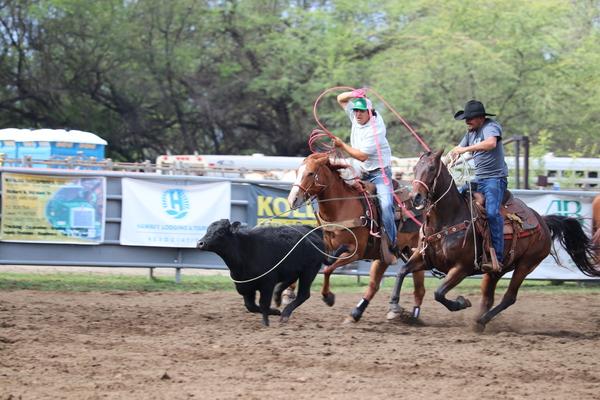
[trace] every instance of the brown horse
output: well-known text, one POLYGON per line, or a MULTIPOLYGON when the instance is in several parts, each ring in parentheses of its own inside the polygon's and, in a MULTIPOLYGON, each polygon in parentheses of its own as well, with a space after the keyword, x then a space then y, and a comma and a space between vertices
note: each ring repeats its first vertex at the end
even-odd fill
MULTIPOLYGON (((376 207, 366 205, 369 195, 347 184, 338 171, 344 166, 332 165, 327 154, 312 154, 304 160, 297 173, 297 178, 290 192, 288 200, 292 209, 315 197, 318 204, 318 221, 323 228, 326 247, 337 259, 334 263, 324 269, 324 282, 322 290, 323 301, 330 306, 334 305, 335 297, 330 288, 330 276, 335 269, 357 260, 368 259, 374 260, 371 265, 369 285, 362 299, 352 311, 347 321, 357 322, 378 290, 384 273, 388 266, 381 258, 379 240, 371 235, 372 221, 376 221, 376 207)), ((399 229, 396 242, 405 255, 409 255, 418 242, 418 226, 413 229, 399 229)), ((424 286, 424 272, 418 272, 412 276, 415 284, 413 317, 418 317, 425 291, 424 286)))
MULTIPOLYGON (((481 232, 486 230, 476 228, 481 218, 473 214, 469 202, 459 193, 449 172, 441 160, 442 151, 434 153, 429 152, 422 155, 414 168, 415 179, 413 183, 413 203, 416 208, 422 208, 426 211, 419 244, 419 251, 415 251, 409 260, 397 273, 401 283, 407 273, 435 268, 447 275, 435 293, 435 299, 451 311, 458 311, 471 306, 471 302, 460 295, 456 300, 448 300, 445 295, 466 277, 482 273, 478 265, 483 252, 481 232)), ((505 267, 500 273, 484 273, 481 286, 482 298, 476 322, 478 330, 483 330, 488 322, 499 313, 515 303, 518 290, 524 279, 550 252, 553 239, 557 237, 582 273, 592 276, 600 276, 600 270, 595 269, 591 242, 576 219, 557 215, 541 216, 517 199, 511 198, 502 206, 502 214, 513 213, 505 215, 505 244, 505 267), (513 272, 507 291, 498 305, 493 308, 495 288, 500 277, 509 271, 513 272)))

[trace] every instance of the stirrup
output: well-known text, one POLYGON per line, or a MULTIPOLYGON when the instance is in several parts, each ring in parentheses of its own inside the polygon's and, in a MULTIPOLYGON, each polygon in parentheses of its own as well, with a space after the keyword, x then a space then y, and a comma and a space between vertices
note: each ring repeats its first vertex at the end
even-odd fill
POLYGON ((490 260, 485 263, 482 264, 481 267, 482 272, 489 273, 489 272, 498 273, 502 272, 503 267, 502 263, 497 260, 497 256, 494 248, 490 247, 489 249, 490 253, 490 260))
POLYGON ((481 271, 485 273, 498 273, 502 272, 503 268, 503 264, 501 262, 497 262, 497 268, 494 268, 494 266, 492 262, 486 262, 488 263, 483 263, 481 266, 481 271))

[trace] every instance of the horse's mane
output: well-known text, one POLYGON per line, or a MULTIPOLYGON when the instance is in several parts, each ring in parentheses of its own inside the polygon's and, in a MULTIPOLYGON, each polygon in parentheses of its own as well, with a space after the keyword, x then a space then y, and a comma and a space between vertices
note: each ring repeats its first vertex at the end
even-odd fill
POLYGON ((331 170, 338 173, 338 174, 343 181, 350 186, 355 180, 359 180, 361 174, 357 169, 352 163, 345 159, 333 158, 330 157, 328 161, 328 165, 331 170))
POLYGON ((327 159, 324 165, 328 167, 331 171, 337 173, 339 177, 343 180, 345 184, 351 187, 355 180, 359 180, 361 174, 358 168, 354 166, 350 160, 323 153, 313 153, 306 158, 320 160, 326 157, 327 159))

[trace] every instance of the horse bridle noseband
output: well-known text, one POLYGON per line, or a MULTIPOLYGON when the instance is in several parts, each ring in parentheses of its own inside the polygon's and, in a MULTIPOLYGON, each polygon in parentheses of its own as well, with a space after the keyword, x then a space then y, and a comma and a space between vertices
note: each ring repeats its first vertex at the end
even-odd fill
POLYGON ((318 182, 318 174, 322 166, 319 166, 315 172, 314 171, 314 175, 313 182, 307 187, 306 188, 299 184, 295 184, 291 185, 294 187, 295 186, 302 190, 305 198, 308 196, 312 197, 316 196, 322 192, 328 185, 324 185, 318 182), (314 186, 320 187, 320 188, 315 194, 311 195, 309 195, 309 190, 314 186))

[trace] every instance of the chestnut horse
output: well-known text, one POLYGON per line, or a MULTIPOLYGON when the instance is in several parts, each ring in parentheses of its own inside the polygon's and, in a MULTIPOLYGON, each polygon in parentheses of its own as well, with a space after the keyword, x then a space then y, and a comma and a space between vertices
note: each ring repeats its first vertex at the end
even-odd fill
MULTIPOLYGON (((476 229, 478 216, 471 213, 471 207, 465 197, 459 193, 449 172, 441 160, 442 151, 424 153, 414 168, 413 205, 426 211, 419 244, 419 251, 415 251, 407 263, 398 271, 398 278, 401 282, 408 273, 435 268, 447 275, 435 292, 435 299, 451 311, 458 311, 471 306, 470 301, 462 296, 452 300, 446 298, 446 294, 466 277, 482 273, 477 265, 483 250, 480 229, 476 229)), ((490 320, 502 311, 515 303, 518 290, 524 279, 550 253, 553 239, 557 238, 582 273, 591 276, 600 276, 600 270, 595 269, 591 242, 576 219, 557 215, 549 215, 542 217, 519 200, 513 198, 502 207, 516 212, 508 216, 508 224, 513 230, 511 239, 506 237, 505 267, 500 273, 484 273, 481 285, 482 298, 477 318, 477 327, 481 332, 490 320), (501 276, 513 270, 509 286, 500 303, 493 308, 496 285, 501 276)))
MULTIPOLYGON (((378 290, 384 273, 388 266, 383 260, 380 253, 380 238, 370 237, 371 220, 375 219, 374 210, 369 211, 365 203, 365 194, 347 184, 338 171, 346 166, 332 165, 327 154, 316 153, 307 157, 297 172, 297 178, 288 196, 290 207, 295 208, 312 198, 316 198, 318 205, 318 223, 323 226, 326 248, 337 257, 336 261, 324 269, 324 282, 322 290, 323 301, 330 306, 334 305, 335 297, 330 288, 330 276, 335 269, 357 260, 368 259, 373 260, 370 269, 370 278, 368 287, 362 299, 351 312, 348 322, 357 322, 378 290)), ((396 243, 405 255, 409 255, 418 242, 418 226, 414 225, 414 229, 398 229, 396 243)), ((417 319, 424 295, 424 272, 420 271, 412 275, 415 284, 413 317, 417 319)))

